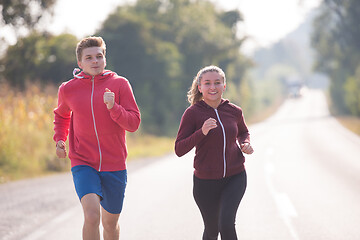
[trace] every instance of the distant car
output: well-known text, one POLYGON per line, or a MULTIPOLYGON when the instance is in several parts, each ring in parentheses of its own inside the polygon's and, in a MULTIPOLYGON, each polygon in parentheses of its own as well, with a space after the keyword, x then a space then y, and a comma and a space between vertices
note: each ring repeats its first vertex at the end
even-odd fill
POLYGON ((293 98, 298 98, 302 96, 301 91, 303 87, 303 85, 302 83, 297 81, 298 82, 292 82, 287 84, 288 97, 293 98))
POLYGON ((288 96, 291 98, 297 98, 301 97, 301 87, 297 86, 292 86, 294 87, 290 87, 288 90, 288 96))

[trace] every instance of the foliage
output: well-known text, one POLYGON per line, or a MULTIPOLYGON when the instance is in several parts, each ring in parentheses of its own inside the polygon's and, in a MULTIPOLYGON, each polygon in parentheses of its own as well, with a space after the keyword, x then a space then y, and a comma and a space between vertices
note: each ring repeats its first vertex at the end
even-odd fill
POLYGON ((58 84, 60 82, 70 79, 72 69, 76 66, 76 62, 74 46, 76 46, 77 40, 73 35, 67 34, 63 34, 58 36, 54 36, 44 33, 33 32, 29 36, 19 39, 16 44, 8 48, 5 56, 0 62, 4 67, 2 75, 11 86, 18 87, 23 89, 27 81, 31 82, 54 83, 58 84))
POLYGON ((253 72, 252 78, 253 80, 253 89, 257 89, 254 95, 253 103, 250 110, 254 113, 264 111, 274 105, 276 105, 284 99, 287 95, 287 84, 292 81, 296 81, 299 83, 305 83, 305 81, 311 74, 311 69, 307 64, 310 58, 309 55, 309 48, 305 43, 294 41, 289 35, 288 37, 276 43, 272 47, 256 51, 254 55, 254 60, 257 67, 253 72))
POLYGON ((348 108, 352 115, 356 116, 360 116, 360 64, 358 68, 355 75, 348 78, 345 83, 344 88, 346 94, 345 98, 345 102, 348 107, 348 108))
MULTIPOLYGON (((186 98, 186 94, 194 76, 200 68, 212 64, 222 67, 227 74, 227 82, 237 90, 241 85, 247 70, 251 65, 250 61, 238 51, 244 39, 237 38, 236 24, 243 19, 241 15, 237 10, 231 11, 224 11, 216 8, 214 4, 206 0, 191 1, 187 0, 138 0, 135 4, 120 6, 104 21, 103 25, 95 35, 100 35, 105 39, 107 46, 107 68, 117 72, 129 79, 142 114, 142 130, 147 133, 174 136, 183 112, 188 105, 186 98)), ((23 89, 27 82, 53 83, 57 85, 71 78, 72 69, 77 65, 74 52, 77 40, 74 36, 67 34, 56 36, 35 31, 26 37, 19 39, 15 45, 9 47, 4 57, 0 62, 0 77, 13 86, 23 89)), ((250 101, 243 101, 245 96, 239 96, 238 92, 226 95, 233 100, 244 103, 250 101)))
POLYGON ((293 90, 292 86, 295 84, 311 86, 318 86, 323 87, 323 84, 319 83, 319 77, 314 74, 312 68, 314 51, 311 49, 309 36, 311 32, 313 20, 315 16, 315 12, 311 12, 306 18, 304 22, 296 29, 285 37, 268 48, 261 48, 254 52, 254 61, 255 67, 250 75, 252 82, 252 88, 256 89, 252 103, 251 111, 256 112, 256 116, 260 112, 266 112, 281 103, 285 97, 289 96, 293 90))
POLYGON ((306 79, 311 73, 311 67, 307 63, 311 62, 311 58, 310 47, 307 48, 302 44, 291 39, 285 39, 276 43, 270 48, 266 49, 262 49, 254 53, 254 58, 258 67, 258 71, 257 73, 260 78, 263 78, 268 70, 274 65, 280 65, 287 66, 294 69, 292 75, 297 75, 303 79, 306 79))
POLYGON ((360 110, 355 108, 360 107, 359 103, 360 99, 351 96, 359 95, 360 87, 355 83, 359 77, 356 73, 360 59, 360 20, 358 16, 360 15, 360 2, 356 0, 347 0, 343 1, 335 0, 325 0, 322 5, 318 16, 314 22, 314 31, 312 35, 312 46, 316 49, 317 53, 316 69, 323 72, 328 75, 331 81, 330 90, 331 100, 338 112, 343 113, 351 113, 359 116, 360 110), (356 87, 353 89, 348 86, 356 87))
POLYGON ((129 5, 118 7, 106 20, 97 35, 102 35, 107 43, 109 51, 107 55, 108 66, 128 78, 133 86, 135 95, 141 109, 144 129, 148 133, 170 135, 174 133, 184 110, 188 105, 186 101, 186 93, 191 84, 193 77, 202 66, 213 64, 218 65, 226 71, 232 67, 234 73, 227 77, 228 81, 240 84, 246 70, 250 64, 238 51, 243 40, 236 38, 236 25, 242 18, 238 11, 223 12, 207 1, 171 0, 167 1, 161 0, 138 0, 135 5, 129 5), (241 67, 237 67, 240 63, 241 67))
POLYGON ((15 30, 20 27, 25 27, 32 30, 42 17, 47 14, 52 14, 53 7, 56 1, 57 0, 0 0, 1 13, 0 17, 1 23, 12 26, 15 30))

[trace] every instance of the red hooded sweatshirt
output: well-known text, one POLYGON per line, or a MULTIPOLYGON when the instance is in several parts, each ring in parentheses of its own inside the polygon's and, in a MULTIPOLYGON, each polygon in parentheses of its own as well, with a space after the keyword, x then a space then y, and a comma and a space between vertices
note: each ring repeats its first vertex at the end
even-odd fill
POLYGON ((125 130, 132 132, 136 131, 140 124, 140 113, 128 80, 111 71, 106 70, 101 74, 93 77, 82 72, 69 81, 61 84, 58 93, 58 105, 54 112, 54 129, 55 133, 53 138, 56 142, 60 140, 66 141, 69 134, 69 156, 72 167, 79 165, 88 165, 99 171, 117 171, 126 169, 126 165, 127 149, 125 141, 125 130), (103 97, 106 88, 115 93, 115 102, 113 108, 108 110, 104 102, 103 97))
POLYGON ((217 109, 212 108, 203 101, 200 101, 186 109, 182 117, 175 144, 175 152, 179 157, 189 152, 192 148, 196 147, 194 160, 195 176, 202 179, 219 179, 237 174, 245 170, 244 163, 245 159, 239 147, 238 143, 250 142, 249 132, 244 120, 243 114, 241 108, 231 103, 227 100, 222 99, 220 104, 217 109), (202 129, 203 123, 209 118, 214 118, 217 122, 217 127, 209 131, 207 135, 203 134, 202 129))

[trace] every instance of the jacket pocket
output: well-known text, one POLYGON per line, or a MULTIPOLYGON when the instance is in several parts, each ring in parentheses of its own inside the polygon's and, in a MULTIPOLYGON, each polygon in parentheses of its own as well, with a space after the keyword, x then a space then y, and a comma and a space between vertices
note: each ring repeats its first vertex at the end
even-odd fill
POLYGON ((125 138, 126 137, 121 134, 105 134, 100 136, 100 143, 103 156, 103 163, 115 163, 119 161, 123 161, 126 159, 127 155, 127 151, 125 142, 125 138))

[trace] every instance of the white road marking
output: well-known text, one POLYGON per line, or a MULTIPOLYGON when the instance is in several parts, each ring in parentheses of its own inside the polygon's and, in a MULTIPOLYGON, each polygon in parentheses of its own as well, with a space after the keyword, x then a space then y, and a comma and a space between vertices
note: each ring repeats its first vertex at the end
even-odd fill
POLYGON ((293 240, 299 240, 299 238, 294 226, 292 223, 291 219, 297 217, 297 213, 296 210, 289 197, 286 193, 281 193, 277 191, 276 190, 274 184, 272 180, 272 175, 274 174, 275 170, 274 164, 271 162, 270 158, 271 158, 275 157, 273 156, 274 152, 272 148, 268 148, 270 149, 267 149, 267 154, 269 157, 266 162, 265 167, 264 165, 266 183, 268 187, 269 191, 275 202, 278 209, 280 215, 289 231, 291 235, 293 240))

